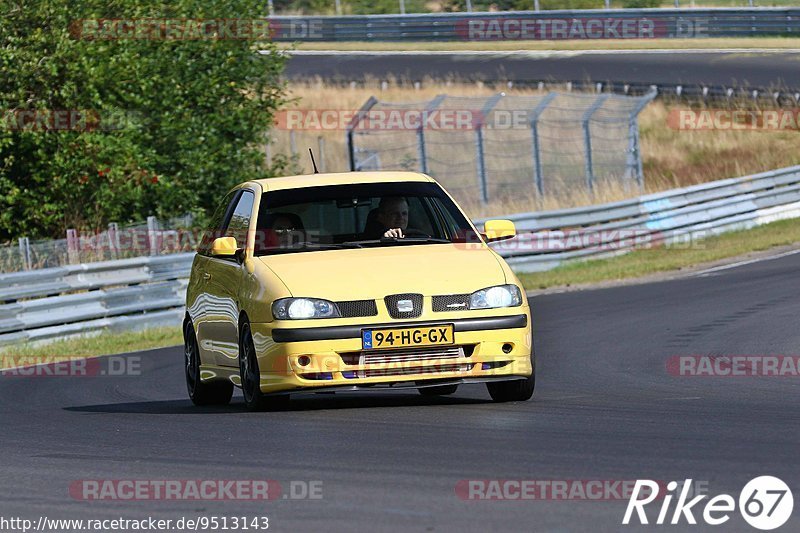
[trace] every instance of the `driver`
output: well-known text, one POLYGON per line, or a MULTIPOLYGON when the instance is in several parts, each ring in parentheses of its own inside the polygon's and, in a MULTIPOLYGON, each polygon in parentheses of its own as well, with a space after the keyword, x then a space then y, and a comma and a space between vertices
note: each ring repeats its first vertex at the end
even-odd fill
POLYGON ((405 238, 404 231, 408 228, 409 214, 408 204, 406 199, 402 197, 385 197, 380 200, 376 217, 377 221, 382 224, 385 230, 382 236, 388 238, 392 237, 399 238, 405 238))

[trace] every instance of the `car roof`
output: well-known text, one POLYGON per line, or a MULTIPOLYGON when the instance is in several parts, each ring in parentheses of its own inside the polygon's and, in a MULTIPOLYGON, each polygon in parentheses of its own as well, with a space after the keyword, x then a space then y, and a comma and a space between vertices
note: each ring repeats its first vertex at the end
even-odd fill
POLYGON ((397 182, 433 182, 434 180, 428 176, 417 172, 399 171, 375 171, 371 172, 357 172, 325 173, 269 178, 255 181, 262 186, 264 191, 284 190, 288 189, 332 185, 338 185, 368 183, 397 182))

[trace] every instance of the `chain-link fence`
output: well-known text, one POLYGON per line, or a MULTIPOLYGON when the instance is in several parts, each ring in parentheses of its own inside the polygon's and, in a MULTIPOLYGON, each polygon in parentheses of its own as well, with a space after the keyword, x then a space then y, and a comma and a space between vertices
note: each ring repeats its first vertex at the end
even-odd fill
POLYGON ((66 230, 66 238, 49 240, 31 240, 26 237, 21 237, 14 243, 0 247, 0 273, 12 272, 107 260, 185 252, 195 250, 200 236, 198 230, 192 227, 192 217, 188 215, 167 220, 159 220, 155 217, 148 217, 147 222, 121 226, 116 223, 111 223, 106 230, 98 232, 82 232, 72 229, 66 230))
POLYGON ((432 175, 462 202, 478 198, 482 203, 533 194, 537 196, 574 194, 578 188, 593 196, 596 190, 605 187, 618 187, 627 190, 643 189, 644 181, 639 144, 638 115, 656 93, 638 97, 607 94, 551 93, 538 95, 510 96, 500 93, 490 97, 458 97, 441 95, 429 101, 410 103, 392 103, 370 98, 354 117, 347 132, 347 139, 351 170, 416 170, 432 175))

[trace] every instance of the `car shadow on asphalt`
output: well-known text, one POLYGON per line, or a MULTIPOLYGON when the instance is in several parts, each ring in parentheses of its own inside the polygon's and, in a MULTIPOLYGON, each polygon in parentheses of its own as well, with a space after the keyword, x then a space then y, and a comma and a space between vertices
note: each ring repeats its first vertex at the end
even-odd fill
MULTIPOLYGON (((292 399, 288 406, 268 412, 292 412, 393 407, 412 407, 483 404, 493 402, 489 399, 453 396, 426 397, 415 394, 388 394, 374 393, 369 395, 363 394, 329 394, 305 395, 292 399)), ((195 406, 188 400, 171 400, 130 402, 64 407, 65 411, 92 413, 133 414, 215 414, 246 413, 246 407, 241 397, 235 397, 228 406, 195 406)))

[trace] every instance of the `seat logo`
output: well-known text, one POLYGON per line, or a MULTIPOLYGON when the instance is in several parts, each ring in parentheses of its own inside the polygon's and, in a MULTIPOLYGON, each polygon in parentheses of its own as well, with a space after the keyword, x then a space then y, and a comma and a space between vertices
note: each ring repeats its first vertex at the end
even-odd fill
POLYGON ((405 299, 397 301, 397 312, 404 313, 413 312, 414 309, 412 300, 405 299))

